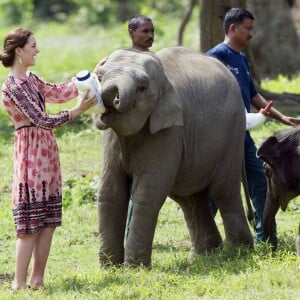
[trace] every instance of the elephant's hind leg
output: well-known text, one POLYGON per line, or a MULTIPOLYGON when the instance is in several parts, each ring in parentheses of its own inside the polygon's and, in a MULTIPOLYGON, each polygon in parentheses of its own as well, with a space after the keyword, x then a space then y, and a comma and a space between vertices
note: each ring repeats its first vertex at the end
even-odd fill
POLYGON ((183 211, 186 222, 188 227, 191 240, 192 247, 192 251, 196 254, 201 254, 207 251, 210 251, 220 246, 222 242, 222 239, 215 222, 212 216, 209 205, 208 196, 207 192, 203 192, 188 197, 176 199, 183 211))
MULTIPOLYGON (((241 198, 239 190, 234 191, 232 187, 231 189, 222 189, 222 194, 215 194, 213 197, 220 211, 223 221, 226 238, 226 241, 234 245, 247 245, 253 248, 253 240, 246 217, 241 198)), ((238 189, 239 188, 240 184, 237 184, 238 189)))

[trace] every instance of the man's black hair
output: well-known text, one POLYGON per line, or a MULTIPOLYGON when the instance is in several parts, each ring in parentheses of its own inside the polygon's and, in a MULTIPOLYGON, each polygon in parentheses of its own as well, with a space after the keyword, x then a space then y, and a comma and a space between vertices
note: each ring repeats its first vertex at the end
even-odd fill
POLYGON ((132 17, 131 17, 128 23, 128 27, 129 31, 130 29, 132 30, 136 30, 139 26, 140 21, 143 21, 152 22, 151 18, 148 17, 144 15, 136 15, 132 17))
POLYGON ((241 23, 247 18, 254 20, 255 18, 252 13, 244 9, 240 8, 231 8, 226 12, 223 23, 223 26, 225 33, 228 33, 228 30, 231 24, 236 24, 241 23))

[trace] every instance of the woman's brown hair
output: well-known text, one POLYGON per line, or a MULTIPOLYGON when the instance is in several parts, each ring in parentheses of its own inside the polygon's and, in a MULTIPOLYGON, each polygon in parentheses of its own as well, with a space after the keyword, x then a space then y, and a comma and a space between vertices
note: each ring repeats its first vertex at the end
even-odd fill
POLYGON ((1 60, 4 67, 11 67, 13 64, 15 57, 15 49, 19 47, 21 48, 24 47, 32 33, 32 32, 27 29, 21 28, 16 28, 14 29, 8 33, 4 40, 3 49, 3 50, 0 54, 0 60, 1 60))

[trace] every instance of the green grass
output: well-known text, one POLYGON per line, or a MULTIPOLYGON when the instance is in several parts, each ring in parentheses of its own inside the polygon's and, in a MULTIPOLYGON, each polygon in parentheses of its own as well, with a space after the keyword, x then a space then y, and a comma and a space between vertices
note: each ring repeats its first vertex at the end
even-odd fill
POLYGON ((278 93, 287 93, 300 94, 300 76, 298 75, 291 78, 289 78, 280 74, 279 74, 276 79, 266 79, 262 81, 262 85, 261 85, 263 89, 278 93))
MULTIPOLYGON (((60 151, 64 189, 63 226, 56 230, 46 272, 47 289, 43 291, 22 291, 12 295, 9 290, 14 268, 15 235, 10 207, 10 193, 12 174, 13 131, 4 111, 0 108, 0 257, 0 299, 176 299, 299 299, 300 265, 295 253, 294 242, 299 221, 300 203, 299 197, 291 202, 286 212, 279 212, 277 218, 279 242, 278 251, 273 255, 267 245, 263 244, 250 251, 244 247, 233 248, 226 245, 212 253, 190 260, 189 236, 181 211, 173 201, 167 200, 160 213, 153 244, 152 270, 142 268, 132 269, 99 267, 98 254, 99 239, 98 234, 97 206, 95 200, 102 162, 101 133, 89 124, 90 115, 85 113, 81 121, 77 120, 55 131, 60 151)), ((110 29, 92 28, 83 32, 76 28, 61 27, 54 24, 44 24, 35 31, 42 52, 38 56, 36 71, 47 80, 57 82, 70 79, 79 70, 83 68, 91 69, 103 57, 119 46, 129 46, 126 27, 122 24, 110 29)), ((165 32, 158 33, 155 50, 175 43, 175 30, 172 26, 173 20, 168 19, 169 27, 162 26, 163 18, 158 21, 158 28, 164 28, 165 32)), ((268 136, 285 127, 277 122, 269 121, 261 129, 252 132, 258 145, 268 136)), ((281 110, 299 117, 300 109, 296 106, 292 108, 283 106, 277 103, 281 110)), ((197 38, 197 30, 191 30, 187 38, 187 44, 196 48, 194 44, 197 38)), ((216 219, 217 225, 223 235, 222 219, 218 213, 216 219)), ((287 83, 280 80, 276 83, 283 89, 287 88, 287 83)), ((291 86, 299 85, 297 77, 290 81, 291 86)), ((49 111, 54 112, 60 108, 52 105, 49 111)), ((4 80, 5 74, 1 69, 0 82, 4 80)), ((7 30, 0 28, 1 39, 7 30)))
MULTIPOLYGON (((299 214, 299 205, 295 205, 287 212, 278 214, 278 221, 280 245, 276 254, 272 255, 267 246, 262 245, 251 251, 242 247, 237 249, 227 246, 212 253, 204 255, 193 260, 189 260, 188 236, 181 212, 172 200, 167 200, 161 212, 157 226, 153 247, 153 268, 149 271, 143 268, 133 269, 113 268, 100 268, 97 257, 98 245, 96 207, 95 203, 69 207, 64 212, 64 223, 62 227, 57 229, 48 263, 46 279, 48 290, 38 292, 24 291, 14 295, 14 299, 41 299, 117 299, 196 299, 200 297, 207 299, 297 299, 299 291, 299 261, 294 252, 294 240, 296 227, 291 224, 296 224, 299 214)), ((1 249, 0 253, 1 265, 1 274, 6 273, 12 275, 13 263, 14 235, 8 206, 1 203, 1 249)), ((9 291, 10 279, 0 284, 0 295, 9 299, 10 295, 9 291)), ((222 226, 219 216, 217 225, 222 226)))

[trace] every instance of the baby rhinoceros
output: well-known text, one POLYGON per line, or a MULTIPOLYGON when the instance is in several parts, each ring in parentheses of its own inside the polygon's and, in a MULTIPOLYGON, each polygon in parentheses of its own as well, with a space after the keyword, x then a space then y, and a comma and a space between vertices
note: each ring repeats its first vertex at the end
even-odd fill
POLYGON ((277 243, 276 230, 274 230, 274 226, 275 216, 280 206, 284 212, 290 200, 294 198, 300 194, 300 126, 294 128, 277 132, 276 134, 268 138, 262 143, 257 152, 257 156, 265 162, 264 164, 267 181, 267 192, 266 203, 264 213, 264 231, 268 238, 272 248, 276 251, 277 243))

